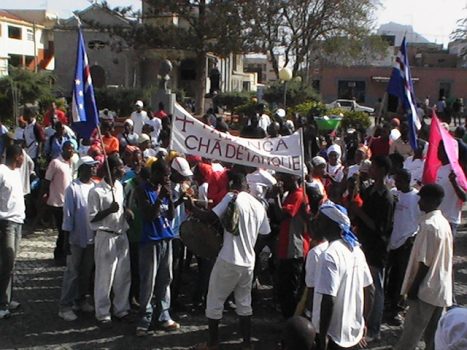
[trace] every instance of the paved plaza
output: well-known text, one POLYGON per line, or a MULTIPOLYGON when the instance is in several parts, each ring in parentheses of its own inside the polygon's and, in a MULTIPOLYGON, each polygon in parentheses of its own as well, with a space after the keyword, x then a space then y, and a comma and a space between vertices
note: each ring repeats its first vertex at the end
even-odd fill
MULTIPOLYGON (((25 227, 25 235, 21 244, 21 251, 18 259, 14 299, 23 305, 7 320, 0 320, 0 349, 130 349, 188 349, 195 344, 204 341, 207 335, 207 326, 203 311, 198 309, 192 309, 189 303, 193 280, 196 271, 196 267, 184 274, 184 294, 180 298, 186 309, 173 312, 172 317, 183 325, 180 330, 170 333, 156 329, 153 335, 142 338, 135 337, 135 324, 114 321, 112 329, 99 329, 92 314, 79 314, 79 320, 67 323, 58 317, 58 302, 64 268, 55 266, 52 253, 55 241, 55 232, 49 229, 32 233, 25 227)), ((256 349, 273 350, 278 348, 283 322, 272 301, 272 293, 270 288, 263 288, 256 297, 253 325, 253 335, 256 349)), ((456 293, 459 304, 467 305, 467 229, 463 226, 456 241, 455 254, 455 263, 456 293)), ((226 311, 220 337, 224 340, 220 347, 224 349, 239 349, 241 340, 238 330, 234 311, 226 311)), ((370 344, 369 349, 377 350, 388 349, 395 343, 400 332, 400 328, 383 324, 382 341, 370 344)))

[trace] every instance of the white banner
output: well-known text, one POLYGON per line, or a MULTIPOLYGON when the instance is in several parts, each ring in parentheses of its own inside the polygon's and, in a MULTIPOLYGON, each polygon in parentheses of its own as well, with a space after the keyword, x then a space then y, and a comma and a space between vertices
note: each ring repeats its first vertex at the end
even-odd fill
POLYGON ((196 119, 176 102, 172 121, 171 140, 171 149, 185 154, 198 155, 210 159, 249 166, 273 170, 302 176, 304 164, 301 143, 301 133, 297 132, 292 135, 274 138, 254 139, 243 138, 220 132, 196 119))

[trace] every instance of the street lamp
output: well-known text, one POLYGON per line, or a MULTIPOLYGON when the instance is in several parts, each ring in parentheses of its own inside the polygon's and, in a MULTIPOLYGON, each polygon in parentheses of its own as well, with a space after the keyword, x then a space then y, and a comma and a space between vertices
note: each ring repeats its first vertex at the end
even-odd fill
POLYGON ((292 78, 292 72, 289 68, 283 67, 279 72, 279 77, 283 82, 284 80, 284 94, 283 101, 284 109, 286 109, 286 98, 287 86, 287 82, 291 80, 292 78))

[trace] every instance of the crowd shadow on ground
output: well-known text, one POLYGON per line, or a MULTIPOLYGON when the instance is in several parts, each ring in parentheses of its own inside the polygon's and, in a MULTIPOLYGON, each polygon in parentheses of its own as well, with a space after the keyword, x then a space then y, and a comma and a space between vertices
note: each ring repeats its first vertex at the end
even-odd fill
MULTIPOLYGON (((180 297, 180 304, 185 306, 171 314, 183 327, 178 331, 170 333, 157 329, 153 335, 141 338, 135 336, 136 324, 115 321, 111 329, 102 329, 98 327, 93 314, 80 313, 78 321, 66 322, 58 317, 58 305, 64 268, 56 266, 52 258, 52 252, 55 240, 53 230, 48 230, 43 232, 26 235, 22 243, 22 250, 17 262, 14 299, 21 302, 21 307, 7 320, 0 320, 0 349, 18 348, 57 349, 188 349, 198 343, 205 341, 207 336, 207 325, 203 310, 191 307, 191 293, 196 273, 195 267, 185 272, 182 288, 185 292, 180 297)), ((272 290, 267 288, 259 291, 255 298, 252 334, 256 349, 272 350, 277 349, 280 341, 283 321, 272 300, 272 290)), ((458 304, 467 305, 467 233, 462 233, 457 241, 455 267, 456 292, 458 304)), ((225 312, 221 329, 222 349, 231 350, 240 348, 241 338, 238 332, 236 314, 230 310, 225 312)), ((370 344, 369 349, 388 349, 397 342, 402 327, 383 324, 381 340, 370 344)))

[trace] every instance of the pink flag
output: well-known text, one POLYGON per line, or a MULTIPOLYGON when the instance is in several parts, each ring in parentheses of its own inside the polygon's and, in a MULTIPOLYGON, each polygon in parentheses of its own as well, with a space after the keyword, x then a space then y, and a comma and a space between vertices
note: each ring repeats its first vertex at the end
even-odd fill
POLYGON ((456 139, 442 126, 435 112, 433 112, 430 131, 429 144, 423 175, 423 184, 436 183, 438 170, 441 165, 440 161, 438 158, 438 149, 441 139, 444 143, 445 150, 452 168, 457 177, 456 179, 458 183, 462 188, 467 190, 467 180, 463 170, 459 163, 458 156, 459 156, 458 143, 456 139))

